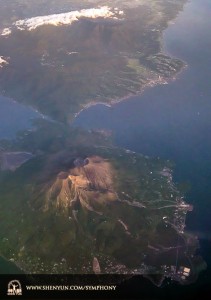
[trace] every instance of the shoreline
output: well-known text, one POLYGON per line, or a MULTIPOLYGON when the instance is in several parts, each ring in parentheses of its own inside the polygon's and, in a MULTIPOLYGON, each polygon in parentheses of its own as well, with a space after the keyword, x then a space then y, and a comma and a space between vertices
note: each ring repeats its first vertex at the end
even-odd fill
MULTIPOLYGON (((179 75, 187 68, 188 68, 188 64, 185 61, 181 60, 180 61, 184 64, 183 66, 174 76, 170 78, 166 78, 160 77, 159 79, 149 80, 149 82, 147 83, 139 90, 134 94, 132 93, 130 93, 121 98, 115 98, 111 100, 109 101, 111 102, 98 102, 92 101, 86 104, 82 105, 82 109, 79 112, 75 113, 73 122, 72 122, 68 125, 72 125, 72 124, 75 120, 76 117, 83 111, 89 108, 90 107, 97 105, 104 105, 108 107, 112 107, 114 105, 123 101, 126 101, 131 99, 129 98, 140 96, 146 89, 155 87, 155 86, 168 84, 177 80, 178 80, 179 75)), ((163 53, 171 58, 177 58, 164 51, 159 52, 162 53, 163 53)))
MULTIPOLYGON (((74 120, 68 125, 70 125, 74 122, 76 117, 83 111, 87 109, 92 106, 100 104, 109 107, 111 107, 116 104, 126 100, 129 100, 130 98, 140 96, 145 90, 145 89, 154 87, 160 84, 160 85, 169 84, 169 83, 177 80, 179 76, 188 66, 188 64, 183 60, 174 56, 164 49, 164 32, 168 29, 170 25, 174 25, 175 23, 174 22, 178 17, 181 12, 182 11, 180 11, 173 20, 169 20, 165 29, 161 32, 162 39, 160 47, 160 52, 158 53, 162 53, 168 56, 173 59, 175 59, 175 58, 179 60, 183 63, 183 67, 172 77, 167 79, 161 78, 161 80, 154 80, 150 81, 134 94, 130 93, 123 97, 114 99, 107 103, 105 102, 98 102, 92 101, 86 104, 82 105, 82 109, 74 115, 74 120)), ((185 4, 184 5, 182 12, 184 12, 185 8, 190 2, 191 1, 187 0, 185 4)))
MULTIPOLYGON (((0 94, 0 97, 6 98, 8 100, 16 104, 21 106, 22 107, 27 109, 31 109, 34 112, 40 115, 40 117, 42 117, 44 119, 54 121, 56 120, 52 120, 50 117, 43 114, 35 108, 33 108, 33 107, 29 105, 25 105, 21 103, 20 103, 12 98, 3 94, 0 94)), ((32 119, 28 119, 30 120, 37 119, 35 118, 30 118, 32 119)))

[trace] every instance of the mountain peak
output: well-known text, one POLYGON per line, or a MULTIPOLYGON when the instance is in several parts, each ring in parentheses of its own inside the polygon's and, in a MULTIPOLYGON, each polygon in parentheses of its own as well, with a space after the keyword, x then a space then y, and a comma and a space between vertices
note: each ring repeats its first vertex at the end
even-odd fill
POLYGON ((50 180, 46 183, 37 185, 33 192, 32 201, 32 205, 37 209, 41 209, 45 211, 49 210, 53 206, 55 206, 64 212, 72 213, 71 211, 75 209, 77 205, 81 205, 84 209, 102 214, 94 209, 95 203, 103 202, 99 199, 108 199, 105 201, 115 200, 115 196, 113 184, 113 170, 110 162, 98 156, 90 157, 84 159, 78 156, 74 161, 74 167, 66 171, 59 172, 56 178, 50 180))

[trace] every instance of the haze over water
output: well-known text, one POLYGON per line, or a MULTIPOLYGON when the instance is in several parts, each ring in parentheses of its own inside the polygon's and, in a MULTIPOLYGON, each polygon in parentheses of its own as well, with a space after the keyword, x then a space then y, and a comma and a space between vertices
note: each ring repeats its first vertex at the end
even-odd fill
POLYGON ((210 54, 211 44, 210 30, 211 26, 211 2, 207 0, 192 0, 185 7, 184 11, 180 13, 174 24, 170 25, 164 33, 164 50, 174 56, 187 62, 188 66, 179 76, 178 80, 168 84, 147 89, 142 95, 131 98, 117 104, 111 109, 103 105, 97 105, 89 108, 78 115, 73 125, 89 128, 107 128, 115 131, 114 138, 117 146, 123 147, 153 157, 160 157, 173 160, 176 164, 174 175, 174 181, 190 181, 191 189, 185 200, 194 205, 194 210, 187 215, 187 229, 202 232, 201 237, 205 240, 201 240, 202 249, 200 251, 208 264, 211 243, 207 236, 211 229, 210 217, 211 213, 211 187, 210 183, 211 173, 211 160, 210 156, 211 142, 211 87, 210 83, 211 73, 211 58, 210 54))

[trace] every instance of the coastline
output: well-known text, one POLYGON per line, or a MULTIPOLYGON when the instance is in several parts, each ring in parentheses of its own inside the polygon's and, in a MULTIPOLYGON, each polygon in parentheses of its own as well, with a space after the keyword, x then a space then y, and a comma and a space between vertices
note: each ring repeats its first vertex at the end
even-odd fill
MULTIPOLYGON (((158 79, 154 79, 145 84, 144 86, 134 94, 132 93, 130 93, 121 98, 114 98, 109 101, 111 102, 98 102, 92 101, 86 104, 82 105, 82 109, 74 115, 74 119, 83 111, 87 109, 92 106, 99 105, 99 104, 104 105, 108 107, 111 107, 116 104, 126 100, 130 101, 130 98, 140 96, 146 89, 155 87, 155 86, 159 85, 163 85, 168 84, 177 80, 178 80, 179 75, 188 67, 188 65, 185 61, 181 60, 180 60, 183 64, 183 66, 174 76, 170 78, 166 78, 160 77, 158 79)), ((167 52, 163 51, 160 52, 163 53, 171 58, 175 58, 174 59, 176 58, 167 52)), ((74 121, 74 120, 69 124, 70 126, 74 121)))
POLYGON ((18 262, 16 263, 12 258, 10 259, 5 258, 2 254, 3 253, 0 253, 0 257, 4 259, 2 260, 6 260, 4 261, 7 262, 11 263, 21 271, 25 274, 25 271, 24 270, 18 262))
POLYGON ((48 119, 46 120, 56 121, 54 120, 53 120, 50 117, 43 114, 35 108, 29 105, 25 105, 21 103, 20 103, 12 98, 6 95, 2 94, 0 94, 0 97, 6 98, 7 99, 18 105, 22 106, 24 108, 33 110, 34 112, 40 115, 40 117, 44 118, 42 119, 48 119))
MULTIPOLYGON (((164 31, 168 30, 169 26, 175 24, 174 22, 178 17, 181 12, 182 11, 180 11, 173 20, 169 20, 166 27, 162 32, 161 34, 162 38, 160 48, 160 53, 162 53, 173 59, 177 58, 178 59, 183 63, 183 67, 172 77, 167 79, 168 78, 161 78, 156 80, 152 80, 147 83, 139 90, 134 94, 130 93, 121 98, 115 98, 110 100, 110 102, 98 102, 92 101, 86 104, 82 105, 82 109, 74 115, 74 119, 83 111, 92 106, 102 104, 100 105, 104 105, 108 107, 112 107, 112 105, 114 105, 123 101, 128 100, 132 97, 140 96, 145 90, 146 89, 154 87, 158 85, 163 85, 177 80, 179 76, 188 66, 188 64, 183 60, 174 56, 164 49, 164 31)), ((184 5, 182 12, 185 10, 185 6, 189 4, 190 0, 186 0, 186 2, 184 5)), ((70 126, 74 121, 74 120, 69 124, 70 126)))

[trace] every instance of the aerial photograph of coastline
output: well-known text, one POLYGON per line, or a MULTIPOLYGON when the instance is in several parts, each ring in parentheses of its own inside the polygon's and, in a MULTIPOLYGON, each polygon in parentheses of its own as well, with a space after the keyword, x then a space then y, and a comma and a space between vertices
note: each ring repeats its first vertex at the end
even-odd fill
POLYGON ((211 0, 0 0, 0 299, 14 298, 31 299, 210 299, 211 295, 211 75, 211 0))

